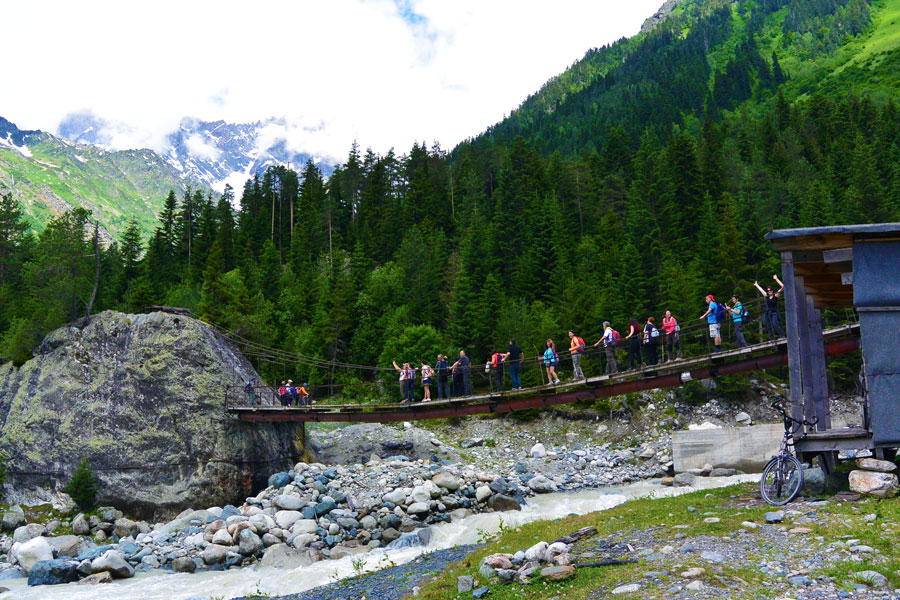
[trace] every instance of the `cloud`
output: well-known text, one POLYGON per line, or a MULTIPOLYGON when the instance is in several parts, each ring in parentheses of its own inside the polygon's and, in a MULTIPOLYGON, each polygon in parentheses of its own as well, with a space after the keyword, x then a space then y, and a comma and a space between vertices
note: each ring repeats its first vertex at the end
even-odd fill
POLYGON ((643 19, 654 12, 661 0, 635 0, 631 2, 558 0, 554 3, 510 0, 334 0, 327 2, 227 2, 161 0, 152 4, 109 2, 14 2, 4 6, 4 21, 13 25, 4 30, 5 45, 18 49, 15 59, 4 63, 4 80, 18 84, 0 86, 0 114, 25 127, 54 131, 62 118, 71 111, 86 109, 115 125, 110 137, 115 146, 161 148, 184 116, 244 123, 275 117, 283 119, 283 135, 292 148, 318 155, 343 159, 354 139, 382 153, 393 147, 404 153, 415 140, 437 140, 445 149, 499 121, 524 99, 590 49, 637 32, 643 19))
POLYGON ((221 151, 215 146, 207 142, 204 137, 198 134, 191 134, 185 141, 185 145, 191 154, 200 158, 212 160, 217 160, 221 155, 221 151))

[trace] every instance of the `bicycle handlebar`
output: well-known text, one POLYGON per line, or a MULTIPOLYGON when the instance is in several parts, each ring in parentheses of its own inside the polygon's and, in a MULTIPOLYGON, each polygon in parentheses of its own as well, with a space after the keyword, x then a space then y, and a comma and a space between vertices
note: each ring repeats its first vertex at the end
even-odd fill
POLYGON ((816 416, 812 422, 805 419, 801 420, 798 420, 789 415, 781 403, 783 399, 779 397, 774 401, 770 405, 772 408, 778 410, 784 418, 799 425, 803 425, 811 427, 815 427, 820 419, 816 416))

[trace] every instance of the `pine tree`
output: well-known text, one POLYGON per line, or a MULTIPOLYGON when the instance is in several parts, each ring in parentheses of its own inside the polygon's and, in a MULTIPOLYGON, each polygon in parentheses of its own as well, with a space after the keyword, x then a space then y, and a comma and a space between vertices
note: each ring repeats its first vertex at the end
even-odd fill
POLYGON ((22 211, 17 200, 14 199, 11 193, 7 193, 0 196, 0 287, 8 282, 10 271, 15 268, 17 262, 16 258, 25 234, 28 229, 28 224, 24 221, 22 211))

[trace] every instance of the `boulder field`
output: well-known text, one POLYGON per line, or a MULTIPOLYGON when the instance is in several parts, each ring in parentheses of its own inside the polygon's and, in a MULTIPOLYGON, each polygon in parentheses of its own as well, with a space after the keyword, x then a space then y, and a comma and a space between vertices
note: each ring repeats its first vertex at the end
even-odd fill
POLYGON ((31 360, 17 368, 9 363, 0 366, 0 451, 7 457, 6 500, 27 502, 30 489, 43 500, 48 488, 60 490, 82 458, 86 458, 101 482, 98 501, 149 520, 175 515, 200 497, 221 504, 235 501, 266 485, 266 474, 292 465, 297 458, 293 426, 282 424, 247 424, 232 420, 222 411, 226 385, 242 385, 256 374, 247 360, 219 334, 192 318, 160 312, 136 315, 107 311, 49 333, 31 360))

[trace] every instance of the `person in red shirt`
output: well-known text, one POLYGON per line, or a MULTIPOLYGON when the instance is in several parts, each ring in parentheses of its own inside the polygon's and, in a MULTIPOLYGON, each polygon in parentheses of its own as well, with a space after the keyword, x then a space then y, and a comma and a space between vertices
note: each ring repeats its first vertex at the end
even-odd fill
POLYGON ((661 329, 664 335, 664 351, 666 351, 666 361, 670 361, 674 358, 683 359, 682 351, 680 347, 679 338, 680 327, 677 322, 671 314, 671 312, 667 310, 663 319, 661 329))

